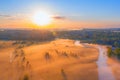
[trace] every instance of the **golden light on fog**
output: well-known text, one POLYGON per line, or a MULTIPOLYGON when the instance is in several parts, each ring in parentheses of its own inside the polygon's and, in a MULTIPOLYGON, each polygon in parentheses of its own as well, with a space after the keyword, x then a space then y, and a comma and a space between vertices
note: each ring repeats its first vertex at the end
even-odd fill
POLYGON ((32 22, 37 25, 40 26, 45 26, 50 24, 52 20, 51 16, 45 12, 38 12, 34 14, 33 17, 32 22))

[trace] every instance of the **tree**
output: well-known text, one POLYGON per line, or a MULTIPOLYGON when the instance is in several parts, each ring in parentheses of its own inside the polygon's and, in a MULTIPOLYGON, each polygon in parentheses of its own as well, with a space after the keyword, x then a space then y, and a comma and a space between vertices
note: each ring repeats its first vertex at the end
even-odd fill
POLYGON ((115 55, 119 58, 120 58, 120 48, 116 48, 114 51, 115 55))
POLYGON ((107 55, 110 57, 113 55, 113 52, 111 47, 108 47, 107 55))
POLYGON ((115 48, 116 47, 120 46, 119 45, 119 44, 116 40, 114 43, 115 48))

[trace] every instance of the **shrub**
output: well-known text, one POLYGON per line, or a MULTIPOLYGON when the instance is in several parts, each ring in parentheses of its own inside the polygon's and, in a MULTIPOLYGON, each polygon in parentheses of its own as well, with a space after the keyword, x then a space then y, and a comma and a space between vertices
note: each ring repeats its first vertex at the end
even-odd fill
POLYGON ((47 51, 45 54, 45 57, 46 59, 50 59, 50 55, 47 51))
POLYGON ((23 78, 23 80, 29 80, 29 77, 26 73, 23 78))
POLYGON ((113 54, 112 48, 110 47, 108 47, 108 49, 107 53, 108 57, 111 57, 113 54))

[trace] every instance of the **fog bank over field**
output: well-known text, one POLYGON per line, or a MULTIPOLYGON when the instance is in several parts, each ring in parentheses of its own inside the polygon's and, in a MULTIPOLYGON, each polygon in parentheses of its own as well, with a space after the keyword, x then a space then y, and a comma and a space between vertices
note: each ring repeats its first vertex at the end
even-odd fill
POLYGON ((118 47, 119 39, 119 30, 113 29, 107 30, 109 29, 100 30, 92 29, 88 29, 86 30, 67 30, 63 31, 53 30, 1 30, 0 33, 0 48, 1 52, 0 57, 0 71, 0 79, 3 80, 7 80, 10 78, 13 80, 22 80, 26 79, 31 80, 38 80, 36 79, 45 80, 96 80, 104 80, 108 79, 113 80, 120 80, 119 75, 120 75, 119 71, 119 67, 120 63, 118 62, 113 58, 108 57, 107 49, 107 45, 108 46, 118 47), (6 68, 8 71, 5 72, 6 68), (114 41, 116 41, 115 43, 114 45, 114 41))
POLYGON ((98 79, 97 66, 95 62, 97 60, 98 54, 97 49, 95 48, 89 48, 78 46, 75 45, 73 40, 68 40, 70 39, 64 40, 65 39, 60 39, 49 42, 45 43, 47 42, 36 44, 32 44, 29 46, 26 45, 29 43, 20 44, 22 43, 17 43, 13 45, 14 41, 5 41, 4 44, 4 46, 6 42, 6 44, 10 46, 9 47, 1 48, 0 61, 4 63, 5 64, 0 63, 0 69, 3 71, 0 71, 0 79, 8 80, 10 78, 16 80, 22 79, 26 77, 27 77, 31 80, 31 79, 34 80, 40 79, 41 80, 72 80, 77 79, 75 80, 83 79, 87 80, 91 79, 92 80, 96 80, 98 79), (6 73, 5 71, 7 67, 8 71, 6 73), (52 77, 55 76, 57 77, 52 77))

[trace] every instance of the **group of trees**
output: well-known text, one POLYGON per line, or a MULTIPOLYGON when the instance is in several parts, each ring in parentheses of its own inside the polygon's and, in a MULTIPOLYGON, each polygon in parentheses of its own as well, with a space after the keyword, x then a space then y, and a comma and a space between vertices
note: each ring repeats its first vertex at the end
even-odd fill
POLYGON ((120 59, 120 48, 115 48, 114 50, 110 47, 108 47, 108 52, 107 52, 109 57, 113 57, 114 56, 120 59))
POLYGON ((102 30, 98 29, 94 30, 95 29, 92 30, 86 29, 84 30, 78 30, 64 31, 58 31, 57 34, 60 38, 67 38, 77 40, 81 40, 81 42, 93 43, 97 44, 112 45, 114 47, 120 47, 120 32, 116 32, 108 29, 107 31, 107 29, 103 30, 102 28, 102 30))
POLYGON ((7 30, 0 31, 0 40, 22 40, 35 41, 47 41, 55 39, 54 38, 54 36, 52 32, 51 31, 43 30, 13 30, 5 29, 7 30))
POLYGON ((111 46, 113 47, 109 48, 108 49, 108 56, 115 56, 120 57, 120 29, 85 29, 81 30, 75 30, 63 31, 59 31, 55 32, 57 33, 57 37, 58 36, 61 38, 65 38, 69 39, 80 40, 82 42, 92 43, 97 44, 101 44, 111 46))

